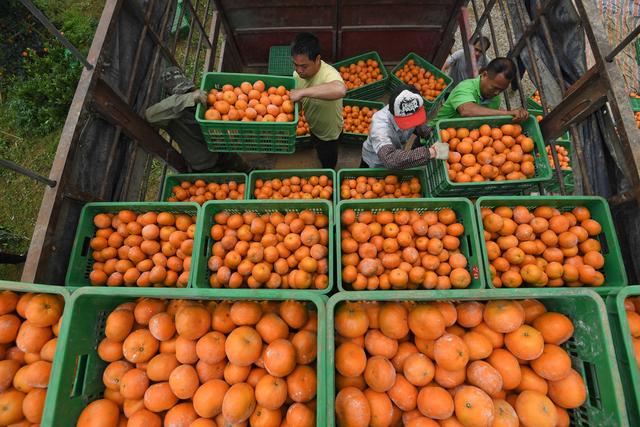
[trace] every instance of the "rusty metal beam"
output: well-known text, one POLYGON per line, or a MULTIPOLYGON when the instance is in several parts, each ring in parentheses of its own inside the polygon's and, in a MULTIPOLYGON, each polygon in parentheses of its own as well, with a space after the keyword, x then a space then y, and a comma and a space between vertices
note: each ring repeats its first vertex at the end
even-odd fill
POLYGON ((231 48, 232 54, 239 62, 241 66, 243 62, 237 42, 232 28, 225 16, 224 11, 221 0, 214 0, 215 5, 215 9, 219 12, 219 16, 220 20, 225 32, 226 39, 226 43, 228 43, 231 48))
POLYGON ((507 57, 512 58, 517 57, 520 53, 526 46, 527 41, 529 41, 534 33, 539 30, 539 18, 548 11, 549 8, 555 4, 559 0, 546 0, 538 9, 538 14, 525 28, 524 26, 522 34, 515 44, 515 45, 508 53, 507 57))
MULTIPOLYGON (((491 13, 495 4, 497 0, 489 0, 489 2, 484 2, 484 10, 480 18, 476 17, 476 28, 470 38, 471 41, 476 37, 482 34, 482 30, 487 19, 491 24, 491 13)), ((493 30, 491 30, 492 36, 494 36, 493 30)), ((474 10, 475 13, 475 7, 474 10)))
MULTIPOLYGON (((50 237, 56 225, 60 210, 63 189, 67 181, 65 173, 73 159, 74 144, 82 130, 78 124, 85 120, 81 115, 89 99, 89 94, 98 75, 95 71, 100 69, 99 59, 108 35, 112 29, 118 12, 122 5, 123 0, 106 0, 102 15, 97 27, 91 47, 87 56, 88 62, 97 65, 92 69, 83 69, 64 125, 50 172, 49 179, 56 181, 58 185, 53 188, 45 188, 42 201, 30 245, 21 280, 27 282, 36 283, 37 274, 40 268, 55 249, 56 242, 52 242, 50 237)), ((41 281, 47 282, 49 278, 41 277, 41 281)))
POLYGON ((567 90, 565 97, 549 114, 545 115, 540 123, 541 130, 545 139, 556 139, 562 135, 571 124, 579 123, 594 112, 602 107, 607 95, 607 84, 599 75, 594 66, 567 90))
POLYGON ((159 134, 149 123, 133 111, 127 104, 101 77, 97 82, 93 96, 94 105, 104 118, 114 125, 122 127, 122 131, 128 136, 135 141, 148 152, 157 156, 165 161, 174 168, 179 171, 186 171, 187 167, 183 157, 164 139, 159 134))
POLYGON ((205 55, 204 66, 204 71, 207 72, 212 71, 215 61, 217 52, 219 35, 220 33, 221 21, 218 16, 218 12, 214 10, 212 18, 208 37, 212 48, 207 50, 205 55))
POLYGON ((467 10, 464 6, 460 11, 458 18, 462 44, 467 66, 467 71, 468 75, 475 76, 478 74, 477 66, 476 62, 475 57, 471 52, 470 45, 469 41, 470 31, 468 20, 468 14, 467 10))
POLYGON ((431 62, 436 66, 441 68, 444 64, 454 43, 456 26, 458 25, 458 15, 461 8, 466 6, 469 0, 456 0, 452 6, 449 21, 443 29, 443 36, 438 48, 434 54, 431 62))
POLYGON ((635 29, 630 32, 616 47, 611 50, 611 51, 605 58, 606 62, 611 62, 620 51, 622 50, 640 34, 640 24, 635 29))

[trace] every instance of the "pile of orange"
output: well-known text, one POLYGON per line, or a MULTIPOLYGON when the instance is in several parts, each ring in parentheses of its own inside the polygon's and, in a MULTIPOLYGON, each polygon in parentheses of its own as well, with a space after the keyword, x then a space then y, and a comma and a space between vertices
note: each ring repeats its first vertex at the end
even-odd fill
POLYGON ((24 426, 37 425, 41 422, 53 360, 55 353, 64 305, 63 297, 52 294, 17 294, 8 290, 0 292, 0 333, 2 356, 0 363, 0 426, 24 426))
POLYGON ((486 302, 469 301, 456 303, 445 301, 429 303, 401 302, 345 302, 335 312, 335 383, 337 394, 335 398, 335 414, 338 426, 403 426, 418 427, 459 426, 570 426, 570 419, 567 410, 580 407, 586 400, 586 386, 580 373, 573 369, 570 355, 561 346, 574 334, 574 324, 565 314, 547 311, 544 305, 536 300, 495 300, 486 302))
POLYGON ((244 198, 245 187, 245 183, 238 183, 233 180, 223 183, 216 183, 212 182, 207 184, 203 179, 198 179, 193 182, 189 181, 184 181, 172 188, 172 195, 166 200, 169 202, 195 202, 201 205, 210 200, 240 200, 244 198))
POLYGON ((347 66, 343 66, 339 67, 339 72, 348 90, 351 90, 383 79, 383 73, 375 59, 367 59, 366 61, 360 60, 347 66))
MULTIPOLYGON (((562 146, 556 144, 556 150, 561 170, 571 170, 570 161, 570 156, 568 150, 562 146)), ((555 166, 551 152, 551 147, 546 145, 546 151, 551 168, 555 169, 555 166)))
POLYGON ((296 136, 302 136, 309 135, 310 133, 310 129, 308 123, 305 118, 304 113, 305 112, 301 111, 299 113, 299 118, 296 130, 296 136))
POLYGON ((396 77, 408 84, 412 85, 419 90, 422 96, 429 101, 435 100, 446 87, 446 84, 443 78, 439 78, 437 77, 429 71, 415 64, 414 59, 409 59, 402 68, 395 72, 396 77))
POLYGON ((542 104, 539 92, 537 89, 531 97, 532 99, 540 105, 542 105, 542 104))
POLYGON ((464 226, 457 221, 456 213, 452 209, 446 208, 437 212, 428 210, 424 212, 400 210, 393 212, 384 210, 376 213, 365 211, 358 213, 351 209, 344 210, 341 215, 342 282, 355 290, 380 290, 425 289, 457 289, 469 287, 472 278, 467 268, 467 258, 460 250, 460 237, 464 232, 464 226))
POLYGON ((506 287, 511 288, 523 286, 544 287, 577 286, 602 286, 606 277, 599 271, 604 267, 605 259, 601 252, 601 244, 597 238, 602 232, 602 225, 592 218, 589 210, 585 207, 577 207, 570 211, 561 212, 551 206, 540 206, 530 211, 524 205, 513 208, 502 206, 492 210, 486 207, 481 210, 484 229, 485 252, 489 259, 493 285, 497 287, 506 287))
POLYGON ((635 354, 637 367, 640 369, 640 297, 629 297, 625 299, 624 305, 628 323, 632 338, 633 349, 635 354))
POLYGON ((328 285, 328 255, 329 223, 327 215, 314 213, 310 209, 299 212, 272 213, 259 215, 253 212, 234 214, 224 211, 217 213, 210 234, 214 241, 211 256, 208 261, 208 268, 210 272, 210 285, 214 288, 238 288, 242 287, 259 288, 325 289, 328 285))
POLYGON ((208 103, 209 107, 204 114, 205 120, 273 122, 294 122, 294 104, 289 98, 289 91, 283 86, 266 88, 264 81, 259 80, 254 83, 244 82, 238 87, 228 84, 224 85, 221 90, 211 89, 208 95, 208 103))
POLYGON ((98 346, 98 356, 108 364, 103 373, 104 397, 89 404, 82 412, 77 422, 77 427, 119 426, 138 427, 201 427, 241 425, 262 426, 280 426, 282 421, 291 426, 315 426, 317 380, 316 368, 317 342, 317 314, 298 301, 240 301, 236 302, 181 300, 142 299, 121 304, 107 318, 104 340, 98 346))
POLYGON ((630 97, 636 99, 640 99, 640 94, 639 94, 635 91, 631 91, 629 94, 630 97))
MULTIPOLYGON (((344 105, 342 114, 344 121, 343 128, 345 132, 352 133, 363 134, 368 135, 373 115, 379 110, 374 108, 344 105)), ((300 114, 296 136, 302 136, 310 134, 309 126, 304 117, 304 114, 300 114)))
POLYGON ((441 141, 449 144, 450 149, 449 157, 446 162, 450 181, 459 183, 472 182, 512 180, 523 180, 535 177, 534 140, 523 133, 521 125, 515 124, 508 124, 492 128, 489 124, 485 124, 476 129, 470 130, 466 128, 440 130, 441 141))
POLYGON ((188 283, 192 252, 196 227, 196 218, 186 214, 176 214, 168 212, 149 212, 138 214, 130 210, 121 210, 117 214, 103 213, 95 215, 93 222, 97 229, 90 243, 94 262, 89 277, 91 284, 97 286, 134 286, 147 287, 151 286, 186 287, 188 283))
POLYGON ((268 180, 257 179, 255 185, 254 196, 258 199, 320 199, 331 200, 333 193, 333 180, 325 175, 316 176, 302 177, 294 176, 282 179, 276 178, 268 180))
POLYGON ((390 198, 418 198, 422 197, 422 187, 417 177, 412 177, 408 180, 402 181, 395 175, 388 175, 382 178, 359 176, 354 179, 344 179, 341 184, 341 199, 361 199, 390 198))
POLYGON ((640 111, 636 112, 635 113, 635 121, 638 129, 639 128, 640 130, 640 111))

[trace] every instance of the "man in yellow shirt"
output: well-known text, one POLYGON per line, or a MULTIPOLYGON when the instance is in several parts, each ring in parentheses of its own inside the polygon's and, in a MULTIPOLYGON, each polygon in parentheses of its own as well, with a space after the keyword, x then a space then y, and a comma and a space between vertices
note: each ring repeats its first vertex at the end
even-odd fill
POLYGON ((300 102, 310 129, 312 140, 318 156, 323 168, 335 168, 338 155, 338 145, 341 139, 343 128, 343 119, 342 115, 343 105, 342 100, 346 93, 346 87, 338 71, 321 59, 319 39, 311 33, 299 33, 291 46, 291 52, 295 70, 293 75, 296 81, 296 89, 290 91, 290 99, 295 102, 300 102))

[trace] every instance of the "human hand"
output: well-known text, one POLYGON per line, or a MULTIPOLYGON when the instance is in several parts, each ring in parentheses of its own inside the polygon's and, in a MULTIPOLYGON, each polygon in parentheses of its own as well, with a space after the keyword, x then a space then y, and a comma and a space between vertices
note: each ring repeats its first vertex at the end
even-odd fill
POLYGON ((513 121, 517 122, 521 122, 526 121, 529 117, 529 112, 524 108, 520 107, 520 108, 512 110, 511 109, 509 113, 513 116, 513 121))
POLYGON ((436 142, 429 148, 429 152, 432 159, 443 160, 447 160, 449 153, 449 145, 445 143, 436 142))
POLYGON ((300 100, 304 97, 303 94, 302 89, 291 89, 289 92, 289 97, 292 102, 296 102, 300 100))
POLYGON ((202 104, 206 106, 207 104, 207 94, 204 90, 197 89, 194 91, 190 93, 193 95, 193 99, 196 104, 198 103, 202 104))

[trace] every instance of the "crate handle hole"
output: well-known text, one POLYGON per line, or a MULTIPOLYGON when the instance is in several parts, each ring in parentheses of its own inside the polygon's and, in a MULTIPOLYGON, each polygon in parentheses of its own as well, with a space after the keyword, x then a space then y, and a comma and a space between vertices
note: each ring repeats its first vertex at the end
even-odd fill
POLYGON ((597 236, 599 241, 601 244, 602 251, 603 255, 607 255, 609 252, 608 240, 607 240, 606 236, 603 231, 602 233, 601 233, 597 236))
POLYGON ((84 391, 84 382, 86 377, 87 371, 88 362, 89 354, 84 354, 76 357, 76 363, 74 379, 71 396, 72 397, 82 396, 84 391))
POLYGON ((599 408, 601 408, 601 402, 598 378, 597 372, 594 365, 590 362, 584 361, 583 363, 586 383, 588 391, 589 399, 592 406, 599 408))
POLYGON ((90 242, 91 238, 87 236, 83 239, 81 254, 82 257, 86 257, 88 255, 90 246, 90 242))
POLYGON ((471 236, 472 235, 468 234, 465 236, 467 248, 469 256, 469 258, 472 258, 474 256, 472 243, 471 242, 471 236))

